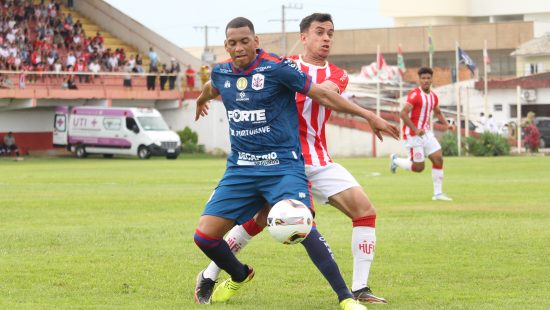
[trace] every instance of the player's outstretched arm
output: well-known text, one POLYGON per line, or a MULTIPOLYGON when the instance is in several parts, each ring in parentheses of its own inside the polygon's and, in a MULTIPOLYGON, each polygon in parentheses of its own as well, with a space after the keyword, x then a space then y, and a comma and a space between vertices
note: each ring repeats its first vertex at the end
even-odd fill
POLYGON ((219 94, 217 90, 211 85, 211 81, 209 81, 203 85, 201 93, 197 99, 196 115, 195 120, 196 121, 201 117, 208 115, 209 101, 216 98, 219 94))
POLYGON ((399 139, 399 131, 397 127, 389 123, 372 112, 365 109, 349 101, 333 91, 328 90, 326 87, 322 87, 312 83, 310 90, 306 95, 321 104, 335 111, 347 113, 362 117, 367 120, 374 133, 376 134, 381 141, 383 141, 382 133, 385 133, 397 140, 399 139))

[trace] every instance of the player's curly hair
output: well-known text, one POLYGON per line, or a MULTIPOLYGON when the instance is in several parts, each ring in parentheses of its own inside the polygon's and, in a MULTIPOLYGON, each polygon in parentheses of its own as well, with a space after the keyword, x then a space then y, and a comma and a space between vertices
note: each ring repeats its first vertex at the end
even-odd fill
POLYGON ((433 76, 433 70, 431 68, 427 67, 421 67, 420 69, 419 67, 418 73, 417 71, 419 77, 420 76, 423 74, 431 74, 429 75, 433 76))
POLYGON ((300 32, 303 33, 307 31, 310 27, 312 22, 316 21, 321 23, 324 22, 329 21, 334 25, 331 15, 327 13, 314 13, 310 15, 303 18, 300 23, 300 32))
POLYGON ((236 17, 229 22, 226 27, 225 30, 226 34, 229 28, 236 28, 247 27, 251 30, 252 34, 255 34, 254 26, 252 22, 248 19, 243 17, 236 17))

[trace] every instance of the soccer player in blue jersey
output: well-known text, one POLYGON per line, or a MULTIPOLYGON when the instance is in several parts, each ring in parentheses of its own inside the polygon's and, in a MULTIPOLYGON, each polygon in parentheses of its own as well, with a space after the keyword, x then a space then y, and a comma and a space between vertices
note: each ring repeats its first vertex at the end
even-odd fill
MULTIPOLYGON (((254 32, 253 24, 247 19, 239 17, 229 22, 226 28, 225 48, 232 61, 214 66, 210 82, 206 83, 197 101, 196 119, 207 114, 208 101, 220 95, 227 111, 230 132, 231 152, 228 159, 226 172, 209 200, 201 217, 194 238, 197 245, 203 252, 231 277, 217 286, 212 295, 212 302, 225 302, 254 277, 253 268, 240 263, 222 237, 236 224, 242 224, 251 218, 266 204, 271 206, 283 199, 296 199, 311 207, 311 203, 298 134, 298 122, 295 93, 299 92, 327 105, 335 110, 363 116, 367 119, 375 132, 386 132, 393 136, 398 135, 388 123, 369 112, 349 102, 336 93, 312 84, 311 77, 301 72, 293 61, 281 59, 258 49, 259 41, 254 32)), ((315 227, 302 243, 314 263, 328 281, 337 294, 342 309, 366 309, 354 300, 341 275, 328 245, 315 227)))

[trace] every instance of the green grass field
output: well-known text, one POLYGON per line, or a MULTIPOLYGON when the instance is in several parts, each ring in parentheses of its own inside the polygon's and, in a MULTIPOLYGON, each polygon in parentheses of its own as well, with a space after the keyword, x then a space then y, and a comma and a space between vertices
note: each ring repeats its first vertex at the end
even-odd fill
MULTIPOLYGON (((254 266, 257 273, 254 281, 226 305, 196 306, 193 302, 194 277, 208 262, 193 242, 194 229, 205 203, 225 168, 225 160, 206 158, 181 158, 177 161, 125 159, 28 158, 18 162, 0 159, 0 309, 195 309, 208 307, 214 309, 338 309, 337 301, 329 286, 310 262, 302 246, 284 246, 273 241, 267 232, 259 235, 239 257, 254 266)), ((364 187, 377 208, 377 251, 369 282, 376 293, 388 299, 388 305, 371 305, 368 309, 550 309, 550 157, 506 157, 502 158, 447 158, 445 165, 445 193, 454 198, 453 202, 433 202, 430 169, 421 174, 404 173, 389 174, 386 159, 349 159, 337 160, 352 172, 364 187)), ((318 226, 331 245, 346 281, 351 285, 350 221, 330 206, 316 205, 318 226)))

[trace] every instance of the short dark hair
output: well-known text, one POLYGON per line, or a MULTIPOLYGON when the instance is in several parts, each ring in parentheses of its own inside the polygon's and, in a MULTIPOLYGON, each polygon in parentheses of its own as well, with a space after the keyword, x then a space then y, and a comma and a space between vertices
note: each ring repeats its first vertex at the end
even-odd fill
POLYGON ((427 67, 421 67, 420 69, 419 67, 418 73, 417 71, 419 77, 420 76, 423 74, 431 74, 429 75, 433 76, 433 70, 431 68, 427 67))
POLYGON ((225 29, 226 35, 229 28, 236 28, 247 27, 251 30, 252 34, 255 34, 254 26, 252 22, 248 19, 243 17, 237 17, 233 19, 227 24, 227 25, 225 29))
POLYGON ((334 26, 334 23, 330 14, 326 13, 314 13, 310 15, 303 18, 300 23, 300 32, 302 33, 307 31, 310 27, 312 22, 316 21, 319 22, 323 22, 330 21, 334 26))

